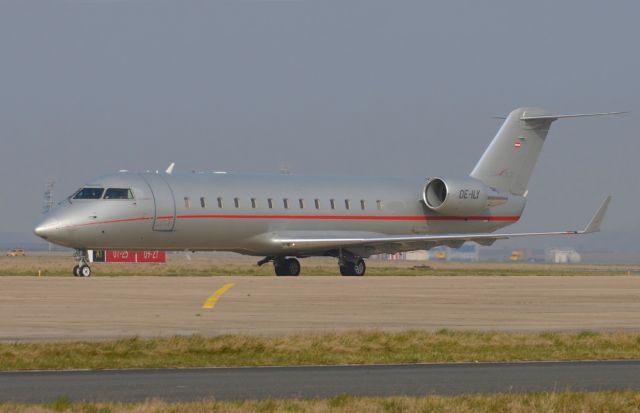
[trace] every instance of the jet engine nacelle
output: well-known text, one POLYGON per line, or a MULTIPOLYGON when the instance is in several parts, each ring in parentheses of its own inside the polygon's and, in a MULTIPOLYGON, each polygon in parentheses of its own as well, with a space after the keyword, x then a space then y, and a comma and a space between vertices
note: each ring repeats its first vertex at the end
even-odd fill
POLYGON ((507 202, 509 198, 507 194, 496 189, 488 186, 479 180, 471 178, 459 179, 446 179, 438 177, 434 177, 429 179, 423 191, 423 200, 427 207, 436 212, 448 215, 465 215, 479 213, 486 209, 501 205, 507 202))

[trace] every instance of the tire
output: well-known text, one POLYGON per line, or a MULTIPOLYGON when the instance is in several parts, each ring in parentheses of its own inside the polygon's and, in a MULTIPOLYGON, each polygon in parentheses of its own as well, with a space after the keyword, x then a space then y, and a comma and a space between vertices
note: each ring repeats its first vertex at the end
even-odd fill
POLYGON ((301 267, 299 261, 294 258, 287 258, 289 259, 278 260, 274 261, 275 272, 277 276, 298 276, 300 272, 301 267))
POLYGON ((345 265, 341 265, 339 266, 340 270, 340 274, 343 276, 350 276, 354 275, 352 267, 350 263, 346 263, 345 265))
POLYGON ((365 274, 366 270, 366 265, 363 259, 359 258, 353 265, 353 275, 358 276, 362 276, 365 274))
POLYGON ((286 271, 286 265, 282 264, 278 265, 279 264, 274 264, 274 269, 277 276, 284 276, 288 275, 286 271))
POLYGON ((91 274, 91 269, 89 266, 85 265, 84 265, 79 268, 79 272, 80 276, 85 277, 89 277, 91 274))
POLYGON ((356 262, 346 262, 342 265, 340 265, 340 272, 342 276, 363 276, 366 271, 366 265, 363 259, 359 258, 356 262))
POLYGON ((74 276, 75 277, 79 277, 80 275, 79 269, 80 267, 81 266, 78 265, 74 266, 72 271, 74 276))
POLYGON ((286 268, 287 266, 287 271, 289 276, 299 276, 301 268, 301 266, 298 260, 294 258, 290 258, 285 261, 286 268))

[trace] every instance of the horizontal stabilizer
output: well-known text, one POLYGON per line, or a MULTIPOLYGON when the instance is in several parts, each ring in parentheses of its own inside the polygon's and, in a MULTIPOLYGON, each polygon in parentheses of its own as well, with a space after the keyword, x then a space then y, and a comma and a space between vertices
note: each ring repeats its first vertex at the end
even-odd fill
POLYGON ((560 119, 586 117, 598 116, 615 115, 625 114, 629 112, 609 112, 597 113, 581 114, 559 115, 527 115, 526 110, 519 119, 526 121, 543 120, 554 121, 560 119))

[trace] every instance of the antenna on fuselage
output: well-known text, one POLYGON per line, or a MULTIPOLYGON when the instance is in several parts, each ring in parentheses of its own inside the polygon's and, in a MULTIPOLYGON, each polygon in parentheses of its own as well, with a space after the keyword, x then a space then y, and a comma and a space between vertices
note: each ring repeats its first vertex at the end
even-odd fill
POLYGON ((166 170, 165 172, 168 174, 172 174, 173 171, 175 166, 175 162, 172 162, 166 170))

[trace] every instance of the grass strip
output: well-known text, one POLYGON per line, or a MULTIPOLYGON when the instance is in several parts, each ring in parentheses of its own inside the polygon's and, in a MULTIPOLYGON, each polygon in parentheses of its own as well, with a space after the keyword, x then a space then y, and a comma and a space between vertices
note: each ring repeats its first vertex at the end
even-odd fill
POLYGON ((398 413, 405 412, 461 413, 480 412, 561 412, 565 413, 574 412, 590 413, 609 412, 640 412, 640 392, 621 391, 619 392, 597 392, 583 393, 575 392, 481 395, 409 397, 389 397, 383 398, 340 396, 330 399, 308 400, 280 400, 227 402, 213 401, 182 403, 169 403, 153 400, 142 403, 121 404, 111 403, 73 403, 63 398, 49 404, 35 405, 0 404, 0 413, 46 412, 109 413, 122 413, 126 412, 149 413, 172 412, 254 413, 307 412, 313 413, 336 412, 398 413))
POLYGON ((605 333, 591 332, 569 333, 524 333, 478 332, 442 330, 436 332, 410 331, 393 333, 376 331, 358 331, 342 333, 306 334, 283 336, 252 336, 234 335, 211 337, 196 336, 149 339, 132 338, 113 341, 32 343, 0 343, 0 370, 64 369, 150 368, 223 366, 272 366, 354 364, 388 364, 392 363, 562 360, 640 359, 640 334, 620 332, 605 333))
MULTIPOLYGON (((437 262, 382 261, 370 259, 367 263, 367 276, 623 276, 640 276, 640 265, 601 264, 561 265, 534 263, 460 263, 437 262)), ((196 255, 189 261, 182 255, 169 254, 167 264, 93 264, 93 276, 106 276, 110 277, 131 276, 263 276, 274 277, 272 265, 256 266, 257 258, 245 257, 217 257, 196 255)), ((30 276, 57 277, 72 277, 71 269, 75 262, 71 256, 50 255, 22 257, 0 257, 0 276, 30 276)), ((337 263, 335 259, 309 258, 302 261, 302 276, 339 276, 337 263)))

